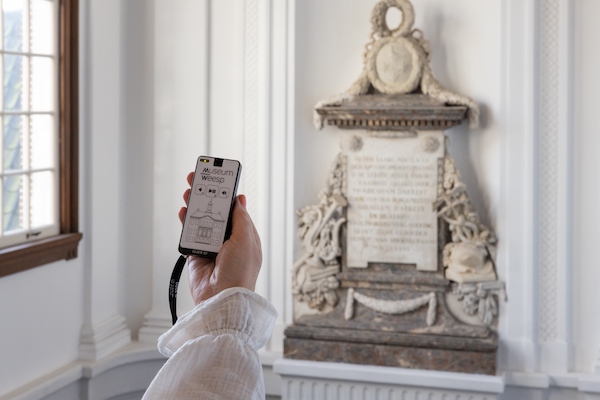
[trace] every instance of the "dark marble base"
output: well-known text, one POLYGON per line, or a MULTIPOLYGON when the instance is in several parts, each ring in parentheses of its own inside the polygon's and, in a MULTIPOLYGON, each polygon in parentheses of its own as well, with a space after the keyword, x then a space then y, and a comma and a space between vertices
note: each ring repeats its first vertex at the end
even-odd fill
POLYGON ((342 284, 338 292, 340 300, 334 309, 325 314, 307 315, 298 318, 285 330, 284 358, 374 365, 492 375, 496 374, 497 333, 491 327, 468 325, 457 320, 448 309, 445 298, 451 289, 449 281, 445 279, 442 273, 416 271, 414 266, 397 264, 372 264, 367 269, 344 269, 338 276, 342 284), (383 314, 357 303, 353 304, 353 314, 351 319, 344 318, 349 287, 372 298, 387 300, 406 300, 433 293, 436 297, 435 320, 430 326, 427 322, 428 307, 424 306, 414 311, 399 315, 383 314))
MULTIPOLYGON (((285 331, 284 358, 331 362, 337 362, 468 373, 495 375, 498 337, 493 327, 468 325, 456 319, 450 311, 445 299, 451 292, 450 282, 443 276, 443 268, 435 272, 418 271, 413 264, 370 263, 367 269, 344 268, 337 276, 340 281, 339 302, 329 313, 299 316, 285 331), (360 294, 377 299, 395 301, 412 299, 427 295, 435 294, 435 320, 430 325, 427 320, 429 310, 428 305, 400 315, 384 314, 356 302, 352 306, 353 311, 350 319, 346 319, 348 295, 351 288, 360 294)), ((440 234, 441 249, 445 242, 444 235, 440 234)), ((440 226, 440 232, 446 232, 447 228, 440 226)))
POLYGON ((302 332, 304 327, 291 327, 286 332, 286 338, 284 342, 284 358, 316 361, 348 363, 420 369, 495 375, 496 367, 496 345, 495 340, 482 340, 463 338, 431 338, 430 346, 421 347, 415 346, 418 342, 422 345, 426 344, 427 340, 423 335, 407 335, 395 341, 406 345, 392 344, 379 344, 352 342, 339 340, 323 340, 312 338, 298 338, 292 336, 310 335, 310 332, 302 332), (437 347, 431 347, 431 344, 437 344, 437 347))

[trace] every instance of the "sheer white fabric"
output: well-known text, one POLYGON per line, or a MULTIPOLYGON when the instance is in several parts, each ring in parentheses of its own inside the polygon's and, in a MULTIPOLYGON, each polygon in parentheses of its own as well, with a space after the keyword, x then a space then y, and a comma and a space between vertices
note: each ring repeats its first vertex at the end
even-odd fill
POLYGON ((231 288, 196 306, 192 311, 181 317, 173 327, 159 338, 158 348, 161 353, 170 358, 158 373, 145 393, 143 400, 158 399, 265 399, 265 394, 262 367, 256 351, 266 344, 271 334, 278 313, 269 302, 255 293, 243 288, 231 288))

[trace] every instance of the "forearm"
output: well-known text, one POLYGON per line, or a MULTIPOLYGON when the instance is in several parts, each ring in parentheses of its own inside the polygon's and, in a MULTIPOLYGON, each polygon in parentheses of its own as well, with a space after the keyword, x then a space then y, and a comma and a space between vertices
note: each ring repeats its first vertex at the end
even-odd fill
POLYGON ((276 316, 275 310, 266 300, 247 290, 237 288, 228 290, 200 304, 191 312, 183 316, 174 327, 162 336, 159 342, 159 350, 170 358, 159 372, 146 392, 144 399, 223 398, 264 399, 264 384, 261 365, 256 351, 265 344, 271 333, 276 316))

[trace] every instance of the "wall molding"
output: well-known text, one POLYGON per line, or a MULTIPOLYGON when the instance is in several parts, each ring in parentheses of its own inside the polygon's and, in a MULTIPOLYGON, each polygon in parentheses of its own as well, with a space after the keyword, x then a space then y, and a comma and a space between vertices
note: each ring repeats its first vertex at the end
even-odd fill
POLYGON ((505 275, 510 298, 500 322, 501 354, 500 370, 568 372, 572 367, 573 348, 572 327, 573 302, 572 295, 572 183, 573 179, 572 147, 572 42, 573 30, 571 1, 565 0, 510 0, 503 3, 503 103, 504 160, 502 210, 500 218, 500 273, 505 275))
POLYGON ((156 310, 154 309, 145 315, 143 325, 139 332, 138 337, 139 341, 143 343, 147 343, 156 345, 160 336, 172 327, 172 322, 170 314, 165 310, 156 310))
POLYGON ((573 304, 572 295, 572 213, 573 171, 572 154, 573 150, 572 137, 573 116, 572 103, 572 39, 573 35, 572 2, 565 0, 540 1, 539 52, 538 50, 540 77, 538 84, 539 96, 539 161, 537 166, 540 178, 538 188, 540 201, 539 229, 540 251, 539 267, 540 285, 540 316, 539 340, 540 344, 540 369, 544 371, 555 371, 566 372, 570 370, 573 344, 570 330, 573 304))
POLYGON ((538 216, 537 167, 536 150, 538 146, 536 132, 538 127, 537 110, 537 37, 538 13, 536 0, 502 0, 502 97, 501 116, 503 136, 502 150, 503 158, 501 191, 502 195, 499 205, 498 222, 498 262, 499 276, 506 281, 508 302, 502 306, 499 328, 500 343, 498 368, 502 370, 535 371, 539 365, 538 327, 539 281, 536 267, 539 263, 538 244, 536 238, 538 216))
POLYGON ((7 394, 0 396, 0 400, 64 400, 64 398, 84 398, 90 400, 99 400, 136 393, 144 392, 158 370, 165 361, 165 357, 160 354, 155 346, 134 342, 103 358, 95 361, 78 360, 43 376, 7 394), (118 377, 126 373, 128 378, 124 380, 118 377))
POLYGON ((540 204, 540 216, 539 220, 540 242, 540 322, 539 337, 542 342, 552 342, 558 339, 557 298, 558 249, 559 245, 557 236, 558 190, 556 182, 558 177, 558 166, 556 162, 558 157, 558 127, 559 120, 558 97, 559 85, 558 68, 559 56, 558 52, 559 24, 559 0, 547 0, 540 3, 540 31, 539 58, 540 80, 539 84, 540 98, 539 161, 540 181, 539 186, 540 198, 544 199, 540 204))
MULTIPOLYGON (((404 395, 406 400, 428 397, 436 399, 451 395, 454 400, 505 398, 516 393, 524 397, 532 391, 548 393, 557 390, 564 395, 565 391, 588 394, 595 398, 600 395, 600 376, 588 374, 554 374, 515 372, 505 373, 501 376, 493 376, 360 365, 282 359, 280 353, 262 351, 260 355, 264 370, 266 393, 270 396, 280 396, 284 399, 312 398, 317 399, 391 399, 395 395, 404 395)), ((63 400, 65 392, 76 393, 90 400, 103 399, 121 396, 127 397, 130 393, 143 393, 165 360, 154 345, 134 342, 101 359, 94 361, 79 360, 51 372, 9 393, 0 396, 0 400, 63 400), (129 377, 125 381, 120 378, 124 372, 129 377)))
POLYGON ((27 400, 40 399, 52 394, 78 381, 83 375, 82 370, 83 366, 81 362, 73 362, 39 378, 23 386, 0 397, 0 400, 27 400))
POLYGON ((86 325, 82 327, 80 336, 79 353, 80 358, 84 360, 97 360, 103 358, 121 348, 131 342, 131 335, 130 331, 126 326, 124 317, 120 315, 114 315, 93 326, 86 325))
POLYGON ((294 113, 294 97, 293 68, 294 59, 293 22, 295 15, 295 0, 274 1, 270 0, 251 0, 243 3, 242 46, 240 54, 243 61, 242 80, 243 93, 241 106, 243 117, 242 123, 244 168, 248 171, 244 179, 244 188, 250 199, 249 210, 261 235, 263 246, 263 266, 255 290, 273 303, 278 309, 279 316, 271 339, 266 347, 270 351, 281 352, 283 347, 283 332, 285 325, 291 321, 290 294, 291 283, 288 279, 288 271, 292 265, 293 242, 295 237, 294 226, 295 215, 291 198, 293 193, 293 171, 294 113))

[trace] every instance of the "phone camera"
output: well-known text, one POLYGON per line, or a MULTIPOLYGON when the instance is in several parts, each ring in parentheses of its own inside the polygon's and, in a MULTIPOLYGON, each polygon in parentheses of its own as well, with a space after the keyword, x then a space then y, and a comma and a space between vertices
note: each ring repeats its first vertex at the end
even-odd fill
POLYGON ((215 158, 214 161, 214 166, 217 167, 222 167, 223 163, 223 159, 219 158, 215 158))

